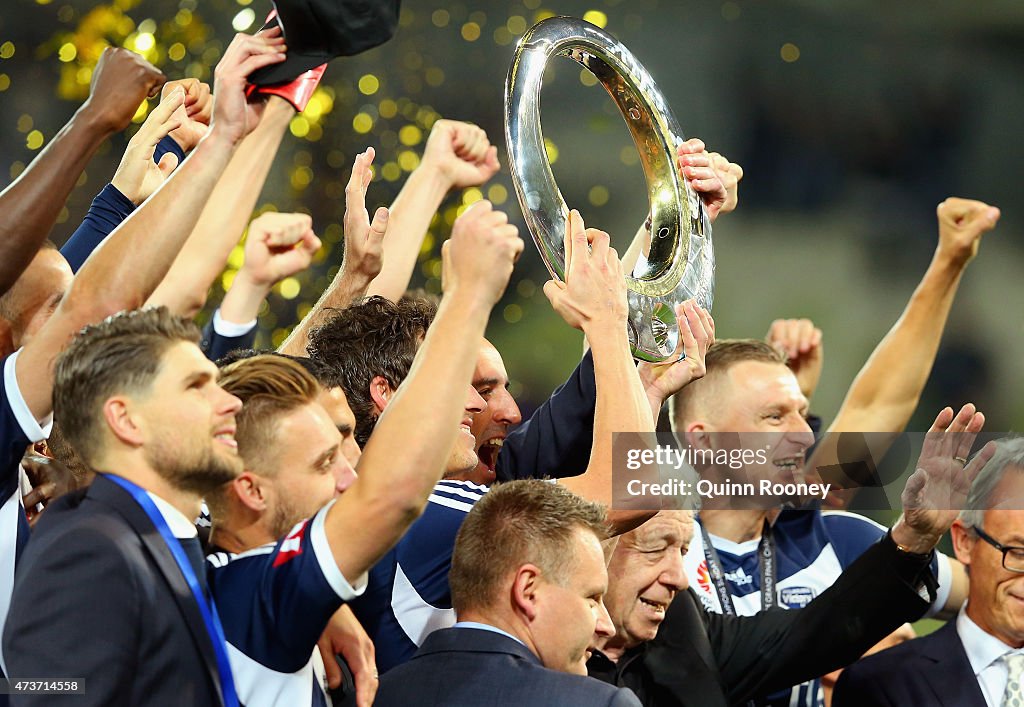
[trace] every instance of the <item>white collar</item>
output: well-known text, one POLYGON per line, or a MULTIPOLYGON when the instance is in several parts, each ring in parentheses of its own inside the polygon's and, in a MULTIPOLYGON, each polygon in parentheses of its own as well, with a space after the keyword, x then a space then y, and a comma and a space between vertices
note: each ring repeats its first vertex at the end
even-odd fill
POLYGON ((185 539, 197 537, 198 533, 193 522, 167 501, 146 490, 147 495, 152 499, 174 537, 181 539, 185 539))
POLYGON ((975 675, 978 675, 992 664, 1008 653, 1018 652, 1014 648, 980 628, 966 613, 967 603, 965 602, 956 619, 956 629, 975 675))

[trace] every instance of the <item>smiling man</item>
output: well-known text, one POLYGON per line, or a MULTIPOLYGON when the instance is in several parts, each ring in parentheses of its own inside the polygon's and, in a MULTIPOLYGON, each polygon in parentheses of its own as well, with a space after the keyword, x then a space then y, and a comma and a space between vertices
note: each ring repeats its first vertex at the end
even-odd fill
POLYGON ((837 684, 833 703, 836 707, 886 705, 923 704, 963 707, 1000 707, 1021 704, 1024 694, 1024 438, 997 441, 997 451, 973 484, 965 509, 951 529, 956 555, 968 569, 969 585, 968 601, 955 620, 927 636, 871 656, 845 670, 837 684))
POLYGON ((614 630, 601 600, 608 584, 600 542, 607 535, 604 510, 557 485, 533 479, 499 485, 476 504, 466 518, 456 540, 450 575, 452 598, 459 621, 453 627, 431 632, 413 659, 383 676, 375 704, 382 706, 508 705, 512 707, 543 704, 577 707, 589 706, 626 707, 640 704, 631 692, 586 678, 586 662, 596 641, 608 638, 614 630))
POLYGON ((55 409, 68 440, 98 474, 87 492, 68 494, 48 508, 24 554, 4 636, 13 675, 42 677, 54 671, 62 675, 87 677, 85 703, 155 705, 181 703, 200 705, 229 704, 233 691, 230 669, 217 659, 226 650, 214 619, 204 619, 201 604, 205 575, 194 521, 204 496, 243 471, 234 436, 240 401, 217 386, 217 368, 200 352, 198 328, 161 308, 118 315, 84 330, 61 355, 56 368, 55 409), (48 611, 40 615, 37 602, 44 602, 48 611))
MULTIPOLYGON (((806 419, 808 403, 784 355, 765 342, 743 339, 718 341, 707 351, 707 376, 680 391, 673 400, 673 427, 678 437, 698 449, 740 448, 765 451, 765 463, 744 464, 742 470, 723 465, 697 468, 703 479, 722 489, 725 478, 752 483, 757 491, 746 498, 725 494, 704 500, 684 561, 686 572, 694 580, 693 589, 708 611, 746 617, 773 607, 801 609, 832 585, 840 573, 885 535, 885 528, 863 516, 842 512, 823 513, 816 509, 778 510, 790 498, 758 493, 762 480, 787 484, 804 481, 805 453, 814 440, 806 419)), ((953 570, 949 558, 936 552, 933 568, 940 586, 929 612, 936 615, 952 601, 961 602, 951 590, 953 570)), ((759 699, 759 705, 790 704, 790 697, 806 707, 818 703, 822 688, 818 679, 801 686, 759 699)), ((957 422, 965 424, 975 413, 972 405, 957 422)), ((950 425, 953 416, 950 410, 944 425, 950 425)))
POLYGON ((587 666, 590 675, 613 685, 631 688, 647 707, 725 707, 791 686, 851 662, 888 633, 923 614, 937 587, 930 567, 934 546, 955 519, 957 506, 965 501, 966 487, 993 454, 990 444, 966 468, 957 460, 967 456, 981 425, 981 415, 968 405, 956 417, 941 412, 902 495, 904 513, 889 532, 851 564, 830 587, 799 611, 766 610, 753 616, 709 613, 689 584, 683 561, 694 534, 693 520, 687 511, 663 512, 620 538, 609 556, 606 602, 616 633, 598 641, 587 666), (952 484, 954 477, 967 483, 952 484))

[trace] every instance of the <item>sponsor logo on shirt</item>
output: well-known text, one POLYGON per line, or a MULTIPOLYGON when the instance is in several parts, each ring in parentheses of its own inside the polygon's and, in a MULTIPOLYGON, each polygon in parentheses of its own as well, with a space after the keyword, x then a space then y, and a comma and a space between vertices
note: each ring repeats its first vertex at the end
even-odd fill
POLYGON ((745 586, 751 584, 753 581, 753 576, 746 574, 742 567, 738 567, 736 571, 732 572, 726 572, 725 576, 727 580, 739 586, 745 586))
POLYGON ((697 580, 697 584, 702 591, 709 594, 711 593, 711 584, 706 561, 702 560, 696 570, 697 580))
POLYGON ((815 597, 815 593, 810 587, 788 587, 780 590, 780 596, 781 602, 790 608, 805 608, 815 597))

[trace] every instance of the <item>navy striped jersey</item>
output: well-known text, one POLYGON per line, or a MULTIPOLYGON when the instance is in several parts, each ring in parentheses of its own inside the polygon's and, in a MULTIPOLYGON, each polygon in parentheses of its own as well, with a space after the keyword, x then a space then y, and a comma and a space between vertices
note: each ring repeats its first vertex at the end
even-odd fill
POLYGON ((416 520, 400 542, 370 571, 367 590, 362 596, 351 602, 351 608, 375 644, 377 666, 381 673, 409 660, 431 631, 455 625, 455 616, 452 608, 448 578, 456 535, 465 517, 489 488, 466 481, 442 480, 434 487, 422 516, 416 520))
MULTIPOLYGON (((20 462, 30 444, 45 439, 49 432, 49 421, 40 422, 35 419, 28 407, 18 386, 15 373, 15 363, 21 350, 4 359, 0 391, 3 399, 0 403, 0 585, 0 635, 3 630, 13 590, 15 564, 29 538, 29 528, 22 502, 24 474, 20 467, 20 462)), ((0 677, 6 676, 6 665, 0 654, 0 677)), ((0 695, 0 705, 6 704, 6 697, 0 695)))
POLYGON ((365 576, 352 586, 337 567, 324 530, 324 519, 333 502, 310 519, 296 525, 284 539, 240 554, 214 553, 207 556, 209 587, 223 625, 233 675, 240 702, 247 707, 269 707, 279 705, 298 707, 327 705, 323 664, 316 645, 332 615, 345 603, 365 590, 365 576))
MULTIPOLYGON (((777 604, 783 608, 801 608, 834 583, 841 573, 869 547, 886 534, 886 528, 863 516, 846 512, 823 512, 816 510, 786 510, 781 513, 773 527, 777 558, 777 604)), ((757 551, 760 539, 737 543, 710 534, 719 557, 736 612, 742 616, 750 616, 761 611, 761 577, 757 551)), ((702 536, 698 527, 683 562, 691 585, 709 612, 722 613, 721 604, 707 567, 702 536)), ((795 707, 816 707, 824 704, 820 681, 815 680, 757 701, 761 705, 791 705, 795 707)), ((948 557, 937 552, 933 567, 939 582, 938 596, 929 613, 933 614, 942 609, 949 596, 952 572, 948 557)))

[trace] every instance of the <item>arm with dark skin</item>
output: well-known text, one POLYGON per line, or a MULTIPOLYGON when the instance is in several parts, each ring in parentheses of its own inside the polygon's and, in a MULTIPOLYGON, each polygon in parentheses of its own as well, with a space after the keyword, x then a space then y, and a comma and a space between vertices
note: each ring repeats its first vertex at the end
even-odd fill
POLYGON ((6 292, 28 265, 49 233, 68 196, 97 148, 109 136, 126 128, 141 102, 164 83, 163 74, 139 56, 125 49, 108 48, 103 53, 93 73, 90 97, 31 164, 0 196, 0 209, 6 215, 0 226, 0 293, 6 292))
MULTIPOLYGON (((192 230, 215 185, 242 138, 258 124, 263 106, 246 103, 244 92, 246 78, 254 69, 284 60, 283 39, 237 35, 216 69, 218 91, 210 132, 183 165, 88 258, 52 317, 26 345, 16 363, 17 382, 35 419, 44 419, 52 410, 53 363, 73 335, 84 326, 122 310, 139 308, 166 275, 167 270, 192 230)), ((172 112, 184 103, 184 91, 176 88, 155 110, 172 112)))

